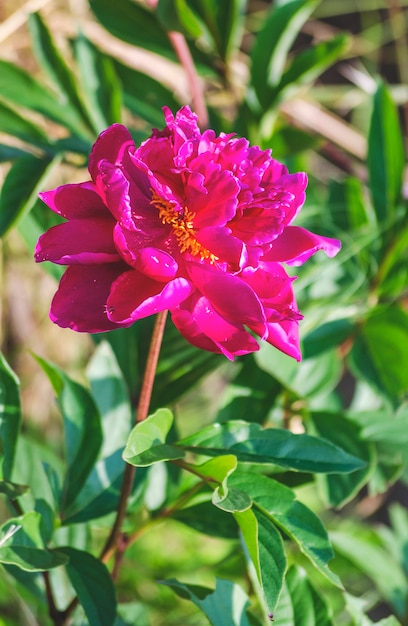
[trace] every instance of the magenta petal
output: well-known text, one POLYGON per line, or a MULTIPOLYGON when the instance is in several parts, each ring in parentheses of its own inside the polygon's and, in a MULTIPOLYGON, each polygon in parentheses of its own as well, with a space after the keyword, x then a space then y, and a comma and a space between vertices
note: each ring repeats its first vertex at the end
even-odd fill
POLYGON ((136 148, 130 133, 125 126, 118 124, 114 124, 102 132, 99 136, 92 149, 89 159, 89 171, 93 180, 96 181, 98 174, 98 165, 101 160, 106 160, 113 164, 121 164, 125 153, 131 148, 136 148))
POLYGON ((106 304, 112 284, 123 271, 125 266, 121 263, 111 264, 71 266, 67 269, 62 278, 58 289, 51 304, 50 317, 52 321, 64 328, 70 328, 76 331, 94 333, 108 331, 119 327, 119 325, 111 322, 106 316, 106 304))
POLYGON ((284 353, 298 361, 302 359, 299 342, 299 329, 297 321, 286 320, 276 323, 268 323, 268 335, 266 341, 284 353))
POLYGON ((48 207, 58 214, 67 219, 98 218, 102 216, 109 215, 109 211, 98 194, 95 185, 91 182, 63 185, 53 190, 39 193, 39 196, 48 207))
POLYGON ((230 229, 225 227, 211 227, 198 230, 196 236, 197 241, 218 258, 234 266, 238 270, 244 264, 247 259, 246 254, 246 249, 241 241, 232 235, 230 229))
POLYGON ((171 255, 164 251, 157 248, 149 247, 140 250, 136 260, 135 267, 142 273, 157 281, 165 282, 175 277, 178 269, 178 264, 171 255))
POLYGON ((216 312, 207 298, 194 296, 184 302, 176 309, 172 311, 172 318, 173 322, 183 336, 191 343, 200 348, 223 354, 232 361, 235 356, 251 353, 259 349, 258 342, 245 330, 242 325, 230 323, 216 312))
POLYGON ((184 278, 177 278, 165 284, 149 278, 136 270, 131 270, 122 274, 113 285, 107 304, 108 317, 115 323, 129 323, 164 310, 174 308, 190 295, 194 289, 190 282, 184 278))
POLYGON ((81 219, 63 223, 53 227, 40 237, 35 250, 35 262, 50 261, 59 264, 69 265, 76 264, 83 264, 116 263, 121 260, 113 242, 113 220, 81 219))
POLYGON ((317 235, 303 228, 295 226, 288 226, 278 238, 274 241, 271 249, 265 256, 266 261, 282 262, 296 266, 302 264, 311 256, 319 250, 323 250, 329 257, 334 257, 339 251, 341 247, 340 241, 330 238, 317 235))
POLYGON ((250 325, 256 329, 257 334, 263 337, 266 331, 265 322, 265 315, 260 300, 250 286, 238 277, 233 275, 227 274, 199 264, 191 263, 188 269, 192 280, 202 294, 209 300, 216 311, 223 317, 238 324, 246 324, 250 325))

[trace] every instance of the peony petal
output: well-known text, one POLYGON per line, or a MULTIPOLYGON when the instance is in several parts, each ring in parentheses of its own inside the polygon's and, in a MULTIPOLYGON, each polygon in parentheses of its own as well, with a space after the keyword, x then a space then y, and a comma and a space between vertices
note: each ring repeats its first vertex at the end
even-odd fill
POLYGON ((90 154, 88 168, 92 178, 96 182, 99 172, 99 165, 100 161, 105 160, 113 164, 121 165, 125 154, 130 148, 135 149, 135 145, 131 135, 125 126, 118 124, 113 124, 101 133, 94 145, 90 154))
POLYGON ((109 331, 124 325, 113 323, 109 320, 106 313, 106 304, 112 284, 124 270, 124 263, 111 264, 71 266, 67 269, 62 278, 58 289, 51 304, 50 317, 52 321, 64 328, 70 328, 76 331, 93 333, 109 331))
POLYGON ((222 261, 226 261, 237 271, 243 266, 247 259, 246 250, 242 241, 232 235, 230 229, 225 227, 211 227, 200 229, 195 236, 199 243, 222 261))
POLYGON ((285 320, 277 323, 268 323, 268 335, 266 341, 289 356, 295 358, 298 362, 302 359, 299 342, 299 331, 298 322, 285 320))
POLYGON ((230 323, 216 312, 207 298, 194 295, 171 312, 173 322, 183 336, 191 343, 200 348, 223 354, 232 361, 235 356, 251 353, 259 349, 259 345, 253 337, 246 331, 242 325, 230 323))
POLYGON ((264 257, 266 261, 284 262, 290 265, 297 266, 302 264, 311 256, 319 250, 323 250, 332 259, 339 251, 341 247, 340 241, 330 238, 317 235, 303 228, 295 226, 288 226, 278 238, 274 242, 271 249, 264 257))
POLYGON ((113 227, 115 222, 111 219, 81 219, 63 223, 50 228, 46 233, 41 236, 37 244, 34 255, 36 262, 49 261, 62 265, 83 264, 116 263, 120 261, 120 257, 114 245, 113 238, 113 227))
POLYGON ((259 299, 251 287, 238 277, 218 271, 214 268, 194 263, 190 263, 187 268, 192 281, 198 289, 211 303, 212 307, 224 318, 236 324, 247 324, 256 329, 255 332, 262 337, 266 334, 265 317, 263 308, 259 299))
POLYGON ((63 185, 53 190, 39 193, 39 196, 48 207, 58 214, 67 219, 96 218, 107 216, 109 212, 98 193, 93 181, 84 183, 63 185))
POLYGON ((142 274, 136 270, 131 270, 122 274, 114 284, 107 302, 108 318, 118 324, 130 323, 145 317, 167 309, 172 309, 178 305, 192 293, 194 288, 190 282, 184 278, 177 278, 167 283, 163 287, 163 282, 156 281, 142 274))

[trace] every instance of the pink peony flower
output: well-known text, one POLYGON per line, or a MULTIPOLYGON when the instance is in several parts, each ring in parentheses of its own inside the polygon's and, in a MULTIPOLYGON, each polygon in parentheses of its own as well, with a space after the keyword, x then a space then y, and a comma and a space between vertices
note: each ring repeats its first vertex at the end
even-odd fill
POLYGON ((52 301, 50 318, 60 326, 93 333, 129 326, 139 319, 168 309, 177 328, 188 341, 199 348, 223 354, 229 358, 256 351, 259 347, 254 334, 300 361, 298 326, 301 316, 297 309, 292 287, 293 278, 287 275, 281 263, 298 266, 318 250, 323 250, 332 258, 340 248, 339 241, 316 235, 291 224, 304 202, 307 178, 304 173, 288 174, 286 167, 270 157, 270 152, 248 144, 248 140, 221 133, 219 137, 211 130, 200 133, 195 115, 185 106, 174 117, 168 108, 164 109, 166 125, 163 131, 154 130, 151 137, 137 148, 125 126, 115 124, 101 134, 93 147, 89 161, 90 182, 68 184, 41 194, 42 201, 68 221, 51 228, 39 239, 35 253, 36 262, 50 261, 68 266, 52 301))

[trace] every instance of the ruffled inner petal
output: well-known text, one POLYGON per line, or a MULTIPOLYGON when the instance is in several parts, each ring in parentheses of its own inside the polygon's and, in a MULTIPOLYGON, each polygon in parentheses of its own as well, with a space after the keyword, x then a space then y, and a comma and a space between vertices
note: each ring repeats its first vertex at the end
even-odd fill
POLYGON ((101 133, 94 145, 90 154, 88 168, 92 178, 96 182, 99 172, 99 165, 100 161, 105 160, 113 164, 121 165, 124 157, 129 150, 136 149, 131 135, 125 126, 118 124, 113 124, 101 133))

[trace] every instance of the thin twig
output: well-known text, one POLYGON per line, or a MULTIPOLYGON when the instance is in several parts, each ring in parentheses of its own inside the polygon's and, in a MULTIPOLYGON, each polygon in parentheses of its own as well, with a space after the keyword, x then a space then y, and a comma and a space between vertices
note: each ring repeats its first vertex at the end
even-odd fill
MULTIPOLYGON (((136 422, 140 422, 147 418, 159 355, 167 317, 167 311, 163 311, 157 315, 156 322, 153 331, 150 348, 148 356, 137 409, 136 414, 136 422)), ((132 489, 136 468, 126 463, 116 518, 110 534, 106 543, 101 553, 100 558, 103 562, 107 562, 117 547, 119 537, 124 518, 126 514, 127 505, 132 489)))
POLYGON ((201 129, 207 129, 209 122, 208 113, 205 101, 204 92, 200 79, 197 73, 191 53, 185 38, 181 32, 171 31, 168 34, 168 38, 174 49, 178 58, 186 73, 191 92, 192 106, 198 117, 199 124, 201 129))

